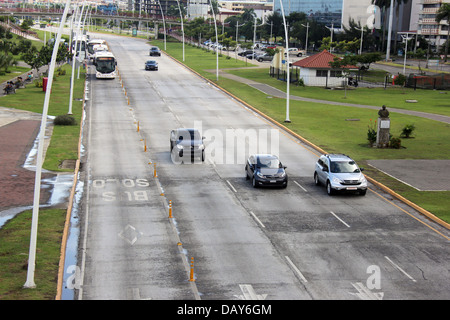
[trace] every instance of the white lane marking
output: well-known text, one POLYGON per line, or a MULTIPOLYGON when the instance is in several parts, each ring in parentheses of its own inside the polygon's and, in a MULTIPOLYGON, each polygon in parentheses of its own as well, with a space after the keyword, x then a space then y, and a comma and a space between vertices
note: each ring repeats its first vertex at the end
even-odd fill
POLYGON ((307 192, 307 190, 296 181, 293 182, 305 192, 307 192))
POLYGON ((356 282, 358 283, 351 283, 354 288, 358 291, 358 293, 354 293, 350 292, 349 293, 358 297, 362 300, 382 300, 384 296, 384 292, 373 292, 369 289, 362 283, 360 282, 356 282))
POLYGON ((265 228, 265 226, 255 214, 251 211, 249 211, 250 213, 259 224, 264 228, 265 228))
POLYGON ((265 300, 267 296, 267 294, 261 294, 263 295, 256 294, 255 290, 253 289, 252 285, 246 284, 240 284, 239 286, 243 294, 244 295, 234 295, 237 297, 242 300, 265 300))
POLYGON ((394 263, 391 259, 386 256, 385 257, 391 265, 398 269, 401 272, 405 275, 411 280, 414 282, 416 282, 416 280, 402 269, 401 267, 394 263))
POLYGON ((330 211, 331 214, 337 218, 335 219, 337 219, 342 223, 349 228, 350 228, 350 225, 349 225, 335 214, 334 212, 330 211))
POLYGON ((287 261, 290 265, 291 267, 295 272, 302 280, 302 281, 306 283, 307 281, 307 280, 301 272, 296 266, 290 259, 288 256, 285 256, 285 257, 287 261))
POLYGON ((227 180, 226 181, 231 188, 236 194, 237 192, 236 190, 231 183, 227 180))

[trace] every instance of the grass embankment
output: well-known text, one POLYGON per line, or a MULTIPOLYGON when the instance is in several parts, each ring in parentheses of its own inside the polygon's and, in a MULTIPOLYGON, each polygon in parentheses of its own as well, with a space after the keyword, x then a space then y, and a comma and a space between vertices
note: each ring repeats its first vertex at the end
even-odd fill
MULTIPOLYGON (((31 225, 31 210, 23 212, 7 222, 0 230, 0 300, 25 300, 29 299, 44 300, 54 299, 56 294, 56 285, 61 246, 61 239, 65 221, 66 209, 40 209, 38 230, 35 278, 36 289, 23 289, 26 278, 31 225)), ((48 170, 55 171, 68 171, 59 168, 60 163, 67 159, 77 159, 79 135, 82 116, 82 102, 77 100, 83 99, 84 89, 84 70, 79 80, 75 79, 72 112, 77 122, 77 126, 55 126, 43 167, 48 170)), ((24 89, 18 89, 16 94, 0 97, 0 106, 42 113, 45 95, 42 89, 30 84, 24 89)), ((69 106, 69 94, 71 75, 71 67, 67 65, 62 67, 66 74, 57 77, 55 71, 50 100, 48 114, 54 116, 67 114, 69 106)))
MULTIPOLYGON (((221 77, 216 81, 216 75, 204 70, 216 69, 216 55, 191 46, 185 46, 185 62, 184 63, 199 73, 269 116, 328 152, 344 153, 350 155, 364 167, 367 174, 445 221, 450 223, 450 192, 418 191, 398 181, 367 165, 366 161, 372 159, 450 159, 450 134, 449 125, 428 119, 391 112, 391 134, 395 137, 399 137, 403 127, 408 124, 414 124, 416 128, 412 138, 402 140, 400 149, 385 149, 369 148, 367 138, 368 126, 378 118, 377 110, 345 106, 339 106, 323 103, 314 103, 290 100, 290 123, 284 123, 286 115, 286 100, 268 96, 260 91, 238 82, 221 77)), ((450 115, 450 104, 447 92, 428 90, 415 90, 403 88, 372 88, 359 88, 345 92, 341 90, 333 90, 311 87, 300 87, 294 85, 290 86, 290 94, 316 99, 366 105, 380 106, 384 104, 389 108, 399 108, 446 115, 450 115), (407 103, 406 100, 417 100, 417 103, 407 103)), ((255 81, 265 83, 284 91, 286 90, 286 83, 272 78, 268 75, 268 68, 247 68, 245 69, 229 70, 229 72, 255 81)), ((167 53, 182 62, 181 43, 167 42, 167 53)), ((228 59, 223 55, 219 61, 219 68, 224 69, 244 66, 245 62, 228 59)), ((163 48, 162 41, 151 40, 153 44, 163 48)))

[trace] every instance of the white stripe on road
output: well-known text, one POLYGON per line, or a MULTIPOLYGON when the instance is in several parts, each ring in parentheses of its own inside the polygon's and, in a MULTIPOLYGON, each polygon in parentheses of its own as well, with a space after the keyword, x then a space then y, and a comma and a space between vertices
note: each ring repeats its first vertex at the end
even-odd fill
POLYGON ((236 194, 237 192, 236 190, 231 183, 227 180, 226 181, 231 188, 236 194))
POLYGON ((300 271, 290 259, 288 256, 285 256, 285 257, 287 261, 290 265, 291 267, 294 271, 302 280, 302 281, 306 283, 307 281, 306 279, 300 271))
POLYGON ((334 216, 341 222, 346 226, 349 228, 350 228, 350 225, 349 225, 336 215, 334 212, 330 211, 330 213, 334 216))
POLYGON ((395 267, 396 268, 405 275, 411 280, 414 282, 416 282, 416 280, 411 276, 407 273, 401 268, 390 259, 386 256, 385 257, 391 265, 395 267))
POLYGON ((250 213, 259 224, 264 228, 265 228, 265 226, 259 219, 252 211, 249 211, 250 213))
POLYGON ((303 191, 307 192, 307 190, 296 181, 294 181, 295 184, 300 187, 303 191))

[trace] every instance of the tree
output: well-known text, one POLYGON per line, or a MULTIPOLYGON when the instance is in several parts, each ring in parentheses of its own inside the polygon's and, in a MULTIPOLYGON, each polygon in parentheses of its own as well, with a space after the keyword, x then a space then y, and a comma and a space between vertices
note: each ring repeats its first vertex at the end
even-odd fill
POLYGON ((435 20, 439 23, 443 20, 447 20, 447 29, 448 31, 447 36, 447 40, 445 46, 445 62, 447 62, 448 50, 448 48, 450 40, 450 3, 443 3, 437 12, 435 20))

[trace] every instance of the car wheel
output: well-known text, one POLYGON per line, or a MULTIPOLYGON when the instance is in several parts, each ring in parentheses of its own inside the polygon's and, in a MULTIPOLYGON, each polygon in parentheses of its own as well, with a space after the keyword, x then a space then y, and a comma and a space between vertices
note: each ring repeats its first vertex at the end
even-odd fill
POLYGON ((252 182, 253 187, 256 188, 257 188, 257 185, 255 177, 253 177, 252 182))
POLYGON ((258 59, 259 62, 263 62, 263 59, 258 59))
POLYGON ((298 57, 302 57, 302 53, 298 53, 297 56, 298 57))
POLYGON ((331 196, 332 195, 334 194, 334 190, 332 189, 330 181, 327 181, 326 190, 327 188, 327 194, 331 196))
POLYGON ((320 184, 320 183, 317 172, 315 172, 314 175, 314 181, 316 186, 319 186, 320 184))
POLYGON ((205 153, 203 150, 202 152, 201 159, 203 163, 205 160, 205 153))

